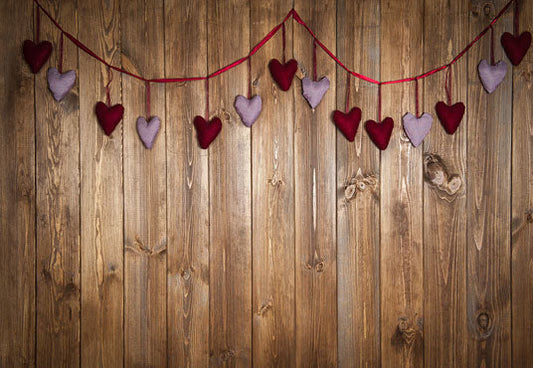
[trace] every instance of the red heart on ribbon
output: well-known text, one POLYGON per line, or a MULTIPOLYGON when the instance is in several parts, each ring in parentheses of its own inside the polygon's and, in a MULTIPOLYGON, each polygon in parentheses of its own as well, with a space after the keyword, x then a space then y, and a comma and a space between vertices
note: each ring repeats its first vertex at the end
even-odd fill
POLYGON ((23 44, 23 55, 31 70, 34 74, 38 73, 42 67, 47 61, 51 53, 53 48, 51 43, 47 41, 43 41, 37 44, 30 40, 25 40, 23 44))
POLYGON ((353 142, 359 126, 361 118, 361 110, 357 107, 353 107, 348 114, 338 110, 335 110, 333 114, 333 121, 337 128, 341 131, 348 141, 353 142))
POLYGON ((221 120, 217 117, 215 117, 208 122, 201 116, 195 116, 193 123, 197 132, 197 137, 199 144, 202 149, 207 149, 212 142, 213 142, 220 132, 222 128, 221 120))
POLYGON ((455 104, 450 106, 441 101, 436 104, 436 112, 439 119, 448 134, 454 134, 458 127, 463 117, 465 110, 465 106, 461 101, 455 104))
POLYGON ((296 60, 292 59, 285 63, 286 64, 282 64, 276 59, 272 59, 269 63, 269 69, 274 80, 278 85, 281 90, 286 91, 290 89, 293 78, 298 68, 298 64, 296 60))
POLYGON ((501 43, 504 49, 506 54, 513 65, 518 66, 527 52, 531 44, 531 32, 524 32, 518 36, 514 36, 506 31, 501 37, 501 43))
POLYGON ((107 136, 110 136, 113 131, 122 118, 124 111, 124 107, 119 104, 109 107, 102 102, 98 102, 95 108, 95 112, 99 122, 104 131, 107 136))
POLYGON ((371 120, 366 121, 365 128, 367 132, 371 139, 380 150, 385 150, 388 146, 393 129, 394 125, 393 119, 387 116, 381 123, 371 120))

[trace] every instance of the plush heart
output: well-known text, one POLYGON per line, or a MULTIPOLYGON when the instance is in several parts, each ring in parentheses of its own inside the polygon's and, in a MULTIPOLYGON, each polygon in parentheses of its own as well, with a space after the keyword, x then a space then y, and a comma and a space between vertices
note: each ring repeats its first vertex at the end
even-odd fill
POLYGON ((312 108, 316 108, 321 101, 324 95, 330 87, 330 80, 326 77, 321 78, 319 81, 315 81, 305 76, 302 80, 302 93, 312 108))
POLYGON ((99 123, 107 136, 111 135, 117 125, 123 117, 124 110, 123 106, 119 104, 109 107, 103 102, 98 102, 96 105, 95 110, 99 123))
POLYGON ((64 73, 61 73, 55 68, 52 67, 48 69, 47 74, 48 86, 54 97, 55 101, 60 101, 67 95, 70 90, 74 85, 76 80, 76 73, 73 69, 64 73))
POLYGON ((436 104, 436 112, 439 119, 448 134, 454 134, 458 127, 461 121, 465 111, 465 107, 463 103, 459 102, 453 105, 448 105, 441 101, 436 104))
POLYGON ((208 122, 201 116, 195 116, 193 123, 197 132, 197 136, 199 144, 202 149, 207 149, 209 146, 219 134, 222 128, 221 120, 217 117, 215 117, 208 122))
POLYGON ((506 54, 514 66, 518 66, 527 52, 531 44, 531 32, 524 32, 518 36, 515 36, 507 32, 505 32, 501 37, 501 42, 506 54))
POLYGON ((30 67, 31 71, 35 74, 39 72, 42 67, 47 61, 51 53, 53 48, 51 43, 47 41, 43 41, 37 44, 30 40, 25 40, 23 44, 23 54, 26 61, 30 67))
POLYGON ((149 122, 142 116, 137 118, 137 131, 141 140, 147 149, 151 149, 158 133, 160 129, 160 121, 159 117, 155 116, 151 118, 149 122))
POLYGON ((483 86, 488 93, 492 93, 498 86, 502 82, 505 77, 507 69, 507 65, 504 61, 500 61, 496 64, 492 65, 486 61, 488 60, 483 59, 478 66, 478 70, 479 76, 483 86))
POLYGON ((348 141, 353 142, 357 132, 360 123, 361 117, 361 110, 357 107, 353 107, 349 113, 345 113, 338 110, 335 110, 333 114, 333 121, 337 128, 341 131, 348 141))
POLYGON ((237 112, 245 126, 251 127, 258 118, 261 112, 262 108, 262 100, 260 96, 256 95, 249 99, 239 94, 235 99, 234 106, 237 112))
POLYGON ((387 117, 380 123, 370 120, 366 121, 365 128, 368 134, 372 140, 380 150, 385 150, 388 146, 393 129, 394 123, 392 118, 387 117))
POLYGON ((272 59, 269 63, 269 69, 274 80, 278 85, 281 90, 286 91, 290 89, 293 78, 298 68, 298 64, 296 60, 292 59, 285 63, 286 64, 282 64, 276 59, 272 59))
POLYGON ((429 132, 432 126, 433 118, 429 113, 425 113, 419 118, 410 113, 406 113, 403 118, 403 125, 405 132, 407 136, 415 147, 419 146, 422 142, 425 137, 429 132))

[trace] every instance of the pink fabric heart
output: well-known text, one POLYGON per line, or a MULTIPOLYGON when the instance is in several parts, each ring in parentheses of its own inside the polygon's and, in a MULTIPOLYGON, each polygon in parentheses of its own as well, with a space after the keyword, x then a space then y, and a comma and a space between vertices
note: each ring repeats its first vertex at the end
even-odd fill
POLYGON ((429 113, 425 113, 419 118, 410 113, 406 113, 403 118, 403 126, 406 134, 412 143, 414 147, 418 147, 429 132, 432 126, 433 118, 429 113))
POLYGON ((507 64, 503 60, 494 65, 492 65, 484 59, 478 64, 478 70, 479 76, 483 86, 488 93, 492 93, 504 79, 506 74, 507 68, 507 64))
POLYGON ((73 69, 64 73, 61 73, 55 68, 52 67, 48 69, 47 74, 48 86, 54 97, 55 101, 61 101, 68 93, 74 85, 76 80, 76 73, 73 69))
POLYGON ((145 117, 140 116, 137 120, 137 131, 141 140, 147 149, 151 149, 158 133, 160 128, 160 121, 159 117, 155 116, 151 118, 149 122, 146 121, 145 117))
POLYGON ((320 103, 324 95, 330 87, 330 80, 326 77, 321 78, 319 81, 315 81, 305 76, 302 80, 302 91, 303 95, 313 109, 320 103))
POLYGON ((262 100, 260 96, 256 95, 249 99, 239 94, 235 99, 234 106, 237 112, 245 126, 251 127, 258 118, 261 112, 262 108, 262 100))

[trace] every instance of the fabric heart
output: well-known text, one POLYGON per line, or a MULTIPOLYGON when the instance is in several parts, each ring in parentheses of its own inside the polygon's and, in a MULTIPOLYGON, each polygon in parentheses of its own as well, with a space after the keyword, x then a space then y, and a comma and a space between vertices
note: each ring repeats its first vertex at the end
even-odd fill
POLYGON ((361 110, 357 107, 353 107, 349 113, 345 113, 338 110, 335 110, 333 114, 333 120, 335 125, 342 133, 348 141, 353 142, 355 138, 360 122, 361 118, 361 110))
POLYGON ((319 81, 315 81, 305 76, 302 80, 302 93, 312 108, 316 108, 321 101, 324 95, 330 87, 330 80, 326 77, 321 78, 319 81))
POLYGON ((47 61, 51 53, 53 48, 51 43, 47 41, 43 41, 37 44, 30 40, 25 40, 23 44, 23 54, 26 61, 30 67, 31 71, 35 74, 39 72, 42 67, 47 61))
POLYGON ((60 101, 67 95, 70 90, 74 85, 76 80, 76 74, 74 70, 71 70, 64 73, 61 73, 55 68, 52 67, 48 69, 47 74, 48 86, 54 97, 55 101, 60 101))
POLYGON ((429 113, 425 113, 419 118, 410 113, 406 113, 403 118, 403 126, 406 134, 412 143, 414 147, 418 147, 429 132, 432 126, 433 118, 429 113))
POLYGON ((110 136, 113 131, 122 118, 123 116, 124 110, 123 106, 119 104, 109 107, 101 101, 96 104, 95 110, 99 123, 107 136, 110 136))
POLYGON ((137 125, 137 131, 140 138, 146 148, 151 149, 158 133, 160 129, 160 121, 159 117, 155 116, 151 118, 148 123, 145 117, 140 116, 142 117, 138 117, 136 125, 137 125))
POLYGON ((269 69, 274 80, 278 85, 281 90, 286 91, 290 89, 293 78, 298 68, 298 64, 296 60, 292 59, 285 63, 286 64, 282 64, 276 59, 272 59, 269 63, 269 69))
POLYGON ((249 99, 239 94, 235 99, 234 106, 237 112, 245 126, 251 127, 258 118, 261 112, 262 108, 262 100, 260 96, 256 95, 249 99))
POLYGON ((439 119, 448 134, 454 134, 458 127, 463 117, 465 110, 465 106, 461 101, 453 105, 448 105, 441 101, 436 104, 436 112, 439 119))
POLYGON ((531 44, 531 32, 524 32, 518 36, 514 36, 506 31, 501 37, 501 43, 504 49, 506 54, 513 65, 518 66, 527 52, 531 44))
POLYGON ((478 70, 479 76, 483 86, 488 93, 492 93, 498 86, 502 82, 505 77, 507 69, 507 65, 504 61, 500 61, 496 64, 492 65, 486 61, 488 60, 483 59, 478 66, 478 70))
POLYGON ((368 134, 377 147, 381 150, 385 150, 388 146, 393 129, 394 123, 392 118, 387 117, 380 123, 370 120, 366 121, 365 128, 368 134))
POLYGON ((222 124, 220 118, 216 117, 212 119, 208 122, 201 116, 195 116, 193 123, 197 132, 197 136, 199 144, 202 149, 207 149, 209 146, 219 134, 222 128, 222 124))

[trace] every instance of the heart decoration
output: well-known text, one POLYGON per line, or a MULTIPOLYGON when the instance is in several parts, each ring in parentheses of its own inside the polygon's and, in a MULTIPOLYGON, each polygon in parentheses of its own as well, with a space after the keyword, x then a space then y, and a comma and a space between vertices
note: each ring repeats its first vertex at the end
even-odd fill
POLYGON ((202 149, 207 149, 212 142, 213 142, 220 132, 222 128, 221 120, 217 117, 215 117, 208 122, 201 116, 195 116, 193 123, 197 132, 197 136, 199 144, 202 149))
POLYGON ((531 44, 531 32, 524 32, 518 36, 515 36, 508 32, 505 32, 501 37, 501 43, 503 47, 506 54, 511 62, 514 66, 518 66, 527 52, 531 44))
POLYGON ((269 63, 269 69, 271 73, 272 77, 282 91, 286 91, 290 89, 292 82, 294 76, 298 68, 298 64, 296 60, 292 59, 282 65, 277 59, 272 59, 269 63))
POLYGON ((52 67, 48 69, 47 74, 48 86, 54 97, 55 101, 61 101, 68 93, 74 85, 76 80, 76 73, 73 69, 64 73, 61 73, 55 68, 52 67))
POLYGON ((387 116, 381 123, 371 120, 366 121, 365 128, 367 132, 371 139, 380 150, 385 150, 388 146, 393 129, 394 125, 393 119, 387 116))
POLYGON ((26 61, 30 67, 31 71, 35 74, 39 72, 42 67, 47 61, 50 56, 53 47, 51 43, 47 41, 43 41, 37 44, 30 40, 25 40, 23 44, 23 54, 26 61))
POLYGON ((410 113, 406 113, 402 119, 403 121, 403 126, 406 134, 412 143, 414 147, 418 147, 422 142, 429 132, 432 126, 433 118, 430 114, 426 113, 423 114, 418 118, 414 115, 410 113))
POLYGON ((329 88, 330 86, 330 80, 326 77, 321 78, 319 81, 315 81, 305 76, 302 80, 302 93, 312 108, 316 108, 329 88))
POLYGON ((124 107, 119 104, 109 107, 103 102, 98 102, 96 105, 95 110, 99 123, 107 136, 110 136, 113 131, 122 118, 124 111, 124 107))
POLYGON ((256 95, 249 99, 239 94, 235 99, 234 106, 244 125, 250 128, 258 118, 261 112, 262 108, 262 100, 260 96, 256 95))
POLYGON ((436 104, 436 112, 439 119, 448 134, 454 134, 458 127, 463 117, 465 110, 465 105, 461 102, 451 105, 446 104, 441 101, 436 104))
POLYGON ((504 79, 506 74, 507 69, 507 65, 504 61, 500 61, 496 64, 492 65, 486 61, 488 60, 483 59, 478 66, 478 71, 480 79, 484 88, 488 93, 492 93, 504 79))
POLYGON ((336 126, 346 138, 348 141, 353 142, 355 138, 360 122, 361 118, 361 111, 358 107, 354 107, 347 113, 337 110, 333 111, 333 121, 336 126))
POLYGON ((160 121, 159 117, 155 116, 148 121, 144 117, 140 116, 137 120, 137 131, 140 138, 146 148, 151 149, 155 140, 160 129, 160 121))

